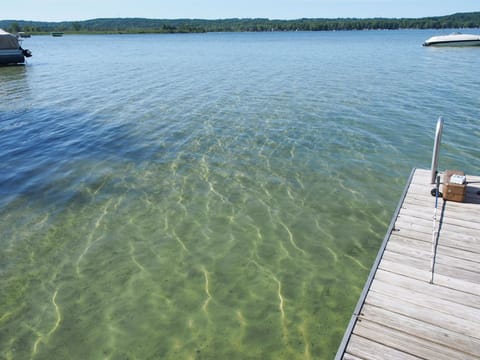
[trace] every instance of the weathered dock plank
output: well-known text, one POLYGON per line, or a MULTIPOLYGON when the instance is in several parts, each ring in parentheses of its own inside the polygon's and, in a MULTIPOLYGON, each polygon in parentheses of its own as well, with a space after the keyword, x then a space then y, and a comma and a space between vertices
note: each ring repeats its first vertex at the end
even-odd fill
POLYGON ((480 309, 480 296, 457 291, 437 284, 430 284, 433 288, 425 286, 425 282, 409 277, 400 275, 380 269, 378 269, 376 273, 376 280, 388 283, 394 283, 396 286, 401 287, 420 294, 431 295, 432 291, 435 293, 437 298, 447 300, 461 304, 466 305, 480 309))
POLYGON ((467 175, 467 194, 463 203, 439 200, 434 223, 435 198, 431 196, 430 171, 417 169, 413 171, 358 303, 337 354, 336 359, 480 359, 480 177, 467 175), (435 250, 433 280, 432 284, 432 243, 434 239, 438 242, 435 250))
MULTIPOLYGON (((478 358, 467 353, 459 351, 437 343, 423 339, 415 334, 407 333, 367 320, 364 320, 357 323, 356 332, 358 335, 368 339, 375 339, 375 341, 385 345, 389 348, 403 352, 402 356, 396 357, 403 359, 404 354, 408 354, 423 359, 451 360, 454 359, 474 359, 478 360, 478 358)), ((386 349, 385 353, 390 352, 386 349)))
POLYGON ((456 332, 434 325, 396 313, 384 309, 371 306, 367 304, 362 311, 362 316, 370 321, 386 326, 395 330, 414 335, 416 337, 424 339, 431 342, 445 346, 452 349, 461 349, 465 352, 470 352, 470 355, 480 357, 480 339, 465 336, 456 332))

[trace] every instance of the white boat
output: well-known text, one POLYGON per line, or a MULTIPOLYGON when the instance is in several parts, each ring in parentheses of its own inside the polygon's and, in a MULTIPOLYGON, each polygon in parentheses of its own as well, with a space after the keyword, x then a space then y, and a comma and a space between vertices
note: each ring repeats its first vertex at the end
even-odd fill
POLYGON ((16 36, 5 31, 0 28, 0 65, 21 64, 25 63, 25 57, 29 57, 32 56, 31 52, 27 49, 23 49, 20 44, 19 40, 16 36))
POLYGON ((423 44, 423 46, 480 46, 480 35, 453 33, 454 34, 438 36, 434 36, 426 40, 423 44))

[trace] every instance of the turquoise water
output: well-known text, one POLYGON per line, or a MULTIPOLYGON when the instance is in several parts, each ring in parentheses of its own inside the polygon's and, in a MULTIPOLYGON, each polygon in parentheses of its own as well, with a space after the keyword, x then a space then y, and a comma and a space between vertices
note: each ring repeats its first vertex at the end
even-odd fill
POLYGON ((462 169, 471 174, 480 174, 480 116, 479 48, 421 48, 421 43, 435 31, 366 31, 362 32, 95 36, 33 37, 23 44, 34 53, 26 67, 0 68, 0 292, 0 359, 332 359, 412 167, 429 168, 436 117, 446 119, 439 167, 462 169))

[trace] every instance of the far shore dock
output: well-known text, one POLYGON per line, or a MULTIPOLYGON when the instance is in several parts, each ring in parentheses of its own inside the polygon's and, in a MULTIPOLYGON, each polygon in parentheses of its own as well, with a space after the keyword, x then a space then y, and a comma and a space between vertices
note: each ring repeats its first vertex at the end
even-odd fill
POLYGON ((365 286, 336 356, 336 360, 380 359, 433 359, 437 360, 468 359, 480 359, 480 176, 467 176, 467 190, 464 202, 455 202, 439 199, 435 233, 434 220, 435 197, 431 195, 430 170, 414 169, 398 206, 365 286), (437 242, 436 250, 431 247, 435 237, 437 242), (434 253, 433 279, 432 283, 432 259, 434 253))

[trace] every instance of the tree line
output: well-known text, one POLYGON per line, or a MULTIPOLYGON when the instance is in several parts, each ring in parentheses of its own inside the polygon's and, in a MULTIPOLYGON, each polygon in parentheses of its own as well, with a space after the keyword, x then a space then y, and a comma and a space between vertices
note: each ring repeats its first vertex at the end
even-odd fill
POLYGON ((402 29, 431 29, 464 28, 480 28, 480 12, 471 12, 435 17, 413 18, 339 18, 335 19, 317 18, 307 18, 292 20, 274 20, 262 18, 205 20, 201 19, 157 19, 135 18, 109 18, 70 22, 46 22, 19 20, 0 20, 0 27, 14 33, 21 31, 36 34, 55 32, 76 33, 191 33, 214 32, 253 32, 276 31, 324 31, 347 30, 402 29))

